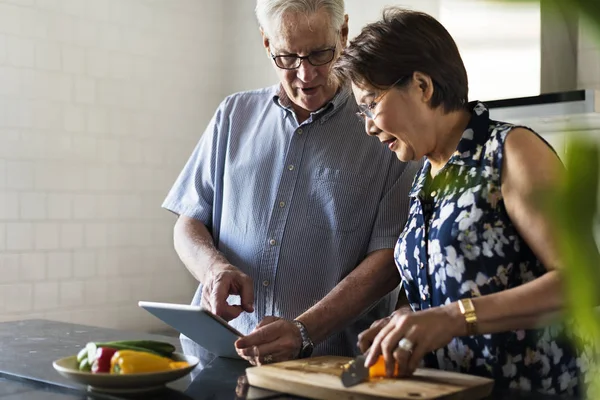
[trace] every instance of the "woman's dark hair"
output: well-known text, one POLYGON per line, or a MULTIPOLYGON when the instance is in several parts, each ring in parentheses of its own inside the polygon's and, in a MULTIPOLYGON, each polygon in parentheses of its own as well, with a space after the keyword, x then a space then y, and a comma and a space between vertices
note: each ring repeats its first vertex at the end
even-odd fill
MULTIPOLYGON (((468 99, 468 82, 467 73, 455 42, 445 28, 435 19, 427 14, 395 7, 387 7, 383 13, 383 19, 365 26, 357 37, 351 41, 333 67, 334 78, 340 80, 350 80, 359 86, 368 85, 381 89, 386 89, 403 77, 412 76, 415 70, 429 75, 434 83, 434 91, 430 105, 433 109, 441 105, 448 112, 464 108, 468 99)), ((402 80, 402 85, 411 80, 402 80)))

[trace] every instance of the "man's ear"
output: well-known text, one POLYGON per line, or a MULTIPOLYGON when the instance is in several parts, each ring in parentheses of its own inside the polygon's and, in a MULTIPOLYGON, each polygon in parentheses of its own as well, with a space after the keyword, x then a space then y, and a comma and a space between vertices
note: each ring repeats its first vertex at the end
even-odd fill
POLYGON ((269 39, 266 35, 262 27, 261 26, 260 31, 262 39, 263 45, 266 51, 268 56, 270 56, 270 43, 269 39))
POLYGON ((344 17, 344 22, 341 28, 340 35, 340 37, 342 48, 345 48, 347 44, 349 29, 348 24, 349 18, 347 13, 344 17))

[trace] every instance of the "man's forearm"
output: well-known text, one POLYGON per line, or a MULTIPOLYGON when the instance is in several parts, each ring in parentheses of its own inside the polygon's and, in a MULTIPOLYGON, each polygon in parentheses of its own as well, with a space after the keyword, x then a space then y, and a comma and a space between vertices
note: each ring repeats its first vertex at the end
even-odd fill
POLYGON ((296 319, 305 325, 312 340, 316 343, 320 342, 349 323, 375 302, 395 288, 400 282, 400 277, 393 262, 393 249, 382 249, 369 254, 358 267, 344 279, 324 298, 296 319))
POLYGON ((228 263, 224 256, 216 249, 211 234, 202 222, 183 216, 179 216, 174 228, 174 246, 178 255, 186 267, 195 278, 200 282, 205 282, 205 276, 211 265, 218 263, 228 263))

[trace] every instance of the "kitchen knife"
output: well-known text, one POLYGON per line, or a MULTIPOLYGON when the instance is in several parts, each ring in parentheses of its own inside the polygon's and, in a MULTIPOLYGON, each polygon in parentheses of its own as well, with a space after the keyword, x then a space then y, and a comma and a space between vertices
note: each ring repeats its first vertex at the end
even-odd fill
MULTIPOLYGON (((366 355, 359 355, 344 366, 344 370, 341 376, 342 383, 344 387, 349 387, 354 386, 362 382, 366 382, 372 377, 386 377, 385 361, 383 356, 380 355, 376 363, 368 369, 364 365, 366 359, 366 355)), ((394 376, 398 376, 398 366, 396 363, 395 367, 394 376)))

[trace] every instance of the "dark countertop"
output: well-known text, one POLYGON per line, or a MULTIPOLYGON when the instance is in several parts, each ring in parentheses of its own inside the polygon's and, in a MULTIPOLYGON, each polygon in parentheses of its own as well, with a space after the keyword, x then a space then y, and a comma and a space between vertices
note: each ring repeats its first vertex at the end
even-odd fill
MULTIPOLYGON (((122 397, 88 392, 85 387, 72 382, 58 374, 52 367, 52 361, 75 354, 89 341, 129 340, 134 339, 152 339, 173 343, 181 352, 181 344, 177 338, 167 336, 146 334, 44 320, 27 320, 23 321, 0 323, 0 400, 27 400, 31 399, 66 400, 82 399, 91 400, 122 400, 122 397)), ((245 369, 250 365, 243 361, 215 358, 202 367, 197 367, 190 375, 170 384, 162 391, 151 394, 145 393, 141 398, 149 400, 158 399, 189 400, 206 399, 247 399, 300 399, 296 397, 247 386, 244 382, 245 369)), ((511 391, 504 393, 495 393, 489 400, 527 399, 532 400, 575 400, 564 397, 550 396, 521 392, 511 391)))

